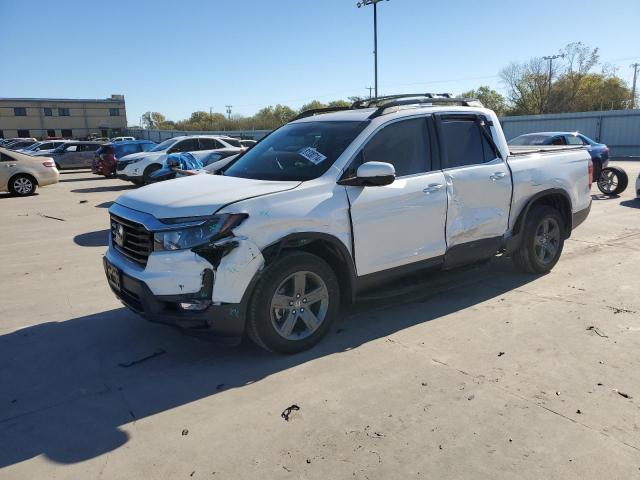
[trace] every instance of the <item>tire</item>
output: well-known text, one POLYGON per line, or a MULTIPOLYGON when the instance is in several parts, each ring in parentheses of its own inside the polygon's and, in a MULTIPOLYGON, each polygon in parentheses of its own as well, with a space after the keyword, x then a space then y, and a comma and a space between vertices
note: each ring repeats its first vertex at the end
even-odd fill
POLYGON ((154 172, 162 168, 162 165, 158 164, 152 164, 148 166, 147 166, 145 170, 144 169, 143 178, 141 184, 145 185, 149 183, 150 183, 150 175, 154 172))
POLYGON ((628 176, 624 170, 618 167, 609 167, 602 169, 601 174, 597 182, 598 189, 605 195, 610 196, 617 196, 623 192, 628 186, 628 176))
POLYGON ((564 243, 565 223, 560 212, 554 208, 546 205, 533 206, 527 217, 523 230, 523 237, 520 245, 511 257, 517 269, 527 273, 540 274, 549 272, 558 261, 561 255, 564 243))
POLYGON ((593 173, 592 182, 597 182, 600 177, 602 170, 602 161, 599 157, 598 159, 593 159, 593 173))
POLYGON ((339 285, 335 273, 327 263, 317 256, 304 252, 293 252, 285 255, 277 260, 265 270, 256 285, 247 309, 247 333, 254 343, 267 350, 281 354, 292 354, 306 350, 317 344, 330 328, 339 311, 340 299, 339 285), (312 295, 316 300, 306 299, 312 295))
POLYGON ((9 184, 9 190, 12 195, 17 196, 26 196, 33 195, 37 188, 37 183, 33 177, 29 175, 25 174, 18 174, 10 179, 9 184))

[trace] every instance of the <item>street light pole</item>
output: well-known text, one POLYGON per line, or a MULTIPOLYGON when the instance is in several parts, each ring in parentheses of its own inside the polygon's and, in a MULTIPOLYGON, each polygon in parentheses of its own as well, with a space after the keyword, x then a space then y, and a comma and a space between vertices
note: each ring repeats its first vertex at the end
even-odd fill
POLYGON ((564 58, 566 54, 556 54, 558 55, 546 56, 543 57, 542 56, 543 60, 548 60, 549 62, 548 85, 548 89, 547 100, 545 103, 545 110, 549 111, 548 110, 548 104, 551 91, 552 71, 552 66, 553 60, 560 58, 564 58))
POLYGON ((636 94, 636 85, 638 69, 640 67, 640 63, 635 63, 629 66, 634 69, 633 84, 632 91, 631 104, 631 108, 634 109, 635 108, 636 94))
POLYGON ((378 97, 378 70, 377 47, 377 3, 378 3, 384 0, 362 0, 357 3, 357 7, 359 8, 370 5, 373 5, 374 13, 374 72, 375 88, 375 97, 378 97))

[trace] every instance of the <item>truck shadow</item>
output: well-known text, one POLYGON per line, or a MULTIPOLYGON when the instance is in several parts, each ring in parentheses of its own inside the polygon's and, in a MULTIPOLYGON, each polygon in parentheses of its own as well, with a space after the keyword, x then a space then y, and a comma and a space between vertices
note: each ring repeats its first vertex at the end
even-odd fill
MULTIPOLYGON (((499 296, 538 278, 516 273, 507 260, 498 258, 486 266, 464 271, 446 272, 408 288, 401 287, 402 293, 382 291, 348 309, 323 341, 312 350, 291 356, 278 356, 265 352, 246 341, 236 348, 221 348, 199 339, 183 335, 169 327, 150 323, 121 308, 59 322, 39 324, 0 336, 0 431, 3 447, 0 451, 0 469, 43 454, 53 462, 68 464, 84 461, 117 449, 127 443, 129 436, 122 427, 133 422, 233 389, 240 389, 272 375, 329 355, 336 355, 418 324, 423 324, 499 296)), ((211 412, 211 414, 230 416, 235 412, 211 412)))
POLYGON ((76 193, 93 193, 108 192, 112 192, 128 190, 138 188, 136 185, 130 184, 132 185, 125 185, 105 186, 85 188, 80 188, 71 190, 71 192, 76 193))
POLYGON ((108 246, 110 230, 106 229, 104 230, 95 231, 82 234, 76 235, 73 240, 76 245, 84 247, 104 247, 108 246))

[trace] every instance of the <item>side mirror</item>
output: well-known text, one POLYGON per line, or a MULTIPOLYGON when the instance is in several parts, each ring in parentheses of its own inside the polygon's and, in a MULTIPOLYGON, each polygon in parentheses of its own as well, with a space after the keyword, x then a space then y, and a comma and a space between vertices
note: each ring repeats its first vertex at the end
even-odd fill
POLYGON ((338 182, 340 185, 359 186, 384 186, 393 183, 395 179, 395 169, 393 165, 389 163, 372 161, 364 163, 358 167, 355 177, 344 179, 338 182))

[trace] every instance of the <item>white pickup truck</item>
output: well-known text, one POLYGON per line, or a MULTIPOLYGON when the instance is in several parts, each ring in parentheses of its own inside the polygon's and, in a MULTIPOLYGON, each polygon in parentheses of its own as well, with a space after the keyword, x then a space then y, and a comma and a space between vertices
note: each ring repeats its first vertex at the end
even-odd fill
POLYGON ((360 293, 412 271, 451 268, 484 260, 500 253, 510 255, 519 269, 538 274, 550 271, 560 257, 564 242, 589 213, 592 162, 585 147, 554 147, 544 150, 510 152, 496 115, 473 100, 425 94, 379 98, 355 103, 351 108, 335 111, 312 111, 276 130, 215 174, 194 175, 142 188, 122 195, 110 208, 111 238, 103 263, 110 287, 127 307, 151 320, 239 339, 246 332, 258 345, 278 353, 292 353, 312 347, 327 332, 344 302, 354 302, 360 293))

